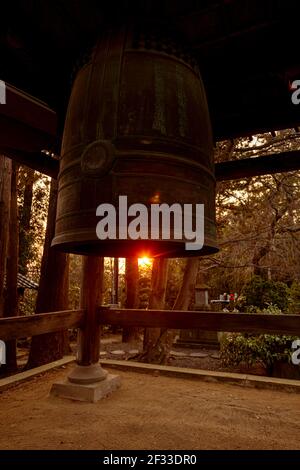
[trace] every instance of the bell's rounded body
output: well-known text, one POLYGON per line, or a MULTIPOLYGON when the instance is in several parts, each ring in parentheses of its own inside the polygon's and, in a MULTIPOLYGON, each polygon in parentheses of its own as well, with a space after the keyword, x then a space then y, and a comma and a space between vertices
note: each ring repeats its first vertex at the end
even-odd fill
MULTIPOLYGON (((176 48, 152 38, 136 37, 125 27, 123 31, 105 33, 94 49, 90 58, 77 74, 70 98, 65 125, 60 166, 56 229, 53 245, 67 252, 89 255, 124 257, 141 255, 173 257, 199 256, 217 251, 215 227, 215 186, 212 139, 209 115, 204 88, 197 68, 176 48), (186 250, 186 243, 192 241, 182 225, 182 236, 178 235, 179 219, 170 213, 170 237, 161 228, 151 237, 151 217, 148 221, 148 239, 145 239, 145 226, 142 238, 126 236, 127 227, 121 226, 135 219, 131 214, 119 214, 119 196, 126 196, 127 205, 144 204, 150 211, 153 204, 181 205, 182 211, 182 224, 184 208, 204 204, 204 241, 202 250, 186 250), (101 218, 96 213, 98 206, 105 203, 111 204, 116 208, 115 229, 106 227, 111 237, 100 239, 96 229, 101 218)), ((193 222, 195 227, 195 215, 193 211, 193 222)))

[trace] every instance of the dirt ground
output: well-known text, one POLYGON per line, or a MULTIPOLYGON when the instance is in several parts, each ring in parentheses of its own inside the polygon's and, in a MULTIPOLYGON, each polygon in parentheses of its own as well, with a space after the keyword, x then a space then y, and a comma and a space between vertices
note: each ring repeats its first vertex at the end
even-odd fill
POLYGON ((300 431, 300 396, 284 392, 260 390, 218 383, 210 383, 129 372, 117 372, 122 378, 122 387, 107 398, 95 404, 81 403, 48 396, 52 382, 65 378, 72 365, 61 369, 55 370, 0 394, 0 449, 123 449, 169 449, 300 449, 299 435, 300 431))

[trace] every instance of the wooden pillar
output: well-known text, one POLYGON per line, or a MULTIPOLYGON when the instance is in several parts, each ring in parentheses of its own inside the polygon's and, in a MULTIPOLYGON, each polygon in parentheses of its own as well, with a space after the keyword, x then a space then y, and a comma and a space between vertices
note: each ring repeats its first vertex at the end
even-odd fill
POLYGON ((9 226, 8 222, 10 219, 10 210, 11 186, 12 160, 2 155, 0 155, 0 318, 4 316, 4 281, 6 270, 7 249, 9 240, 9 226))
POLYGON ((99 327, 97 319, 97 309, 101 297, 104 268, 104 259, 99 257, 91 256, 83 257, 83 270, 82 287, 81 304, 85 311, 85 320, 84 325, 80 331, 78 339, 78 347, 77 364, 68 376, 67 380, 53 384, 51 390, 51 395, 76 400, 90 402, 94 403, 113 392, 120 387, 121 383, 120 377, 115 375, 109 374, 104 370, 98 362, 99 358, 100 340, 99 327))
POLYGON ((97 319, 97 311, 99 294, 102 290, 104 266, 103 259, 95 256, 84 256, 83 261, 81 299, 81 308, 85 309, 85 323, 83 328, 79 330, 78 337, 77 366, 70 374, 68 378, 71 382, 78 383, 93 383, 105 379, 107 374, 101 367, 99 363, 100 341, 100 328, 97 319))

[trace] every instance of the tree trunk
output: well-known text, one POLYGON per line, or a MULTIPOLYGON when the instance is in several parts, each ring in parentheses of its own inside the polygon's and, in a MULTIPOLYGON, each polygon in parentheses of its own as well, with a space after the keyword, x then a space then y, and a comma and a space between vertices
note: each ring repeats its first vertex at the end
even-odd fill
MULTIPOLYGON (((178 334, 178 330, 172 330, 156 328, 148 330, 155 330, 151 335, 150 341, 149 341, 146 353, 146 355, 144 350, 141 360, 144 362, 148 362, 160 364, 166 363, 176 335, 178 334)), ((194 292, 198 272, 199 262, 198 258, 189 258, 187 262, 183 278, 182 285, 173 308, 175 310, 187 310, 194 292)), ((164 308, 162 307, 156 306, 150 308, 164 308)), ((154 292, 154 297, 158 299, 157 295, 154 292)))
MULTIPOLYGON (((139 279, 138 258, 127 258, 126 260, 125 283, 126 281, 126 295, 125 308, 132 309, 138 308, 139 300, 139 279)), ((139 339, 139 328, 129 327, 123 328, 122 341, 125 343, 135 340, 139 339)))
POLYGON ((27 176, 24 191, 24 200, 23 205, 20 216, 20 222, 19 245, 19 269, 22 274, 25 275, 27 274, 27 265, 30 258, 30 224, 32 207, 33 195, 33 187, 35 176, 35 171, 28 168, 27 172, 27 176))
MULTIPOLYGON (((10 211, 9 228, 8 256, 7 257, 6 282, 6 289, 4 315, 6 317, 18 316, 18 300, 17 285, 18 263, 18 236, 19 232, 18 227, 17 187, 17 179, 18 167, 16 163, 12 161, 11 186, 10 211)), ((17 368, 16 340, 11 340, 6 342, 6 365, 1 368, 1 372, 15 372, 17 368)))
POLYGON ((9 224, 10 214, 11 185, 12 160, 0 154, 0 318, 4 316, 4 281, 6 270, 7 251, 8 243, 9 224))
POLYGON ((188 310, 190 303, 195 291, 195 286, 197 281, 197 277, 199 266, 199 258, 189 258, 186 265, 183 278, 182 285, 173 308, 173 310, 188 310))
MULTIPOLYGON (((96 305, 100 307, 103 303, 104 275, 104 257, 97 257, 98 260, 97 265, 98 280, 96 280, 98 288, 97 289, 96 305)), ((103 332, 103 325, 99 325, 99 333, 100 337, 102 336, 103 332)), ((82 262, 82 280, 84 276, 84 262, 83 260, 82 262)), ((82 295, 82 286, 81 288, 81 297, 82 295)), ((82 303, 82 298, 81 300, 81 305, 82 303)), ((84 260, 84 256, 83 259, 84 260)))
MULTIPOLYGON (((149 302, 149 309, 165 309, 165 300, 168 275, 168 259, 155 259, 153 263, 152 271, 151 292, 149 302)), ((140 361, 150 363, 161 363, 161 351, 159 341, 161 334, 161 328, 146 328, 144 334, 144 340, 143 351, 139 358, 140 361)))
MULTIPOLYGON (((51 242, 54 235, 56 214, 57 196, 57 181, 53 179, 51 183, 47 225, 41 269, 41 273, 36 306, 36 314, 51 312, 68 309, 68 287, 69 281, 68 277, 69 261, 69 256, 64 253, 59 252, 51 248, 51 242)), ((67 349, 65 344, 66 336, 63 331, 55 333, 49 333, 33 337, 32 340, 27 368, 33 368, 62 358, 65 351, 67 349)))
POLYGON ((114 258, 113 269, 113 296, 112 303, 114 304, 118 304, 119 302, 119 258, 114 258))
MULTIPOLYGON (((290 193, 286 198, 285 204, 280 207, 276 207, 271 198, 276 196, 276 193, 269 197, 270 209, 273 213, 269 231, 267 239, 265 243, 254 251, 252 260, 254 268, 254 275, 260 276, 267 281, 268 277, 268 267, 261 267, 260 263, 262 259, 266 257, 269 253, 272 247, 273 242, 276 235, 276 230, 278 225, 281 220, 286 214, 293 199, 290 193)), ((279 183, 279 188, 281 187, 281 183, 279 183)), ((277 190, 278 192, 278 185, 277 190)))

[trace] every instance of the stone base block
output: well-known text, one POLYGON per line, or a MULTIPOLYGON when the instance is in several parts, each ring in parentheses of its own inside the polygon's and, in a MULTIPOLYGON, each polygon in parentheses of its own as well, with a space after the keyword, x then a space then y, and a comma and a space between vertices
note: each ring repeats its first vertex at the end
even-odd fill
POLYGON ((95 403, 101 399, 107 396, 119 388, 121 384, 121 380, 119 376, 108 374, 104 380, 91 384, 81 384, 71 383, 68 379, 64 381, 55 383, 52 386, 50 393, 53 396, 75 400, 95 403))

